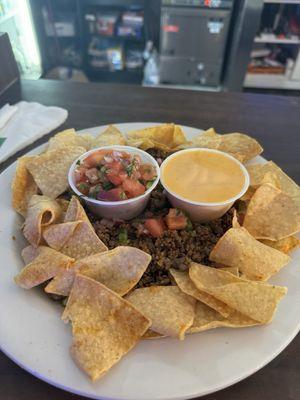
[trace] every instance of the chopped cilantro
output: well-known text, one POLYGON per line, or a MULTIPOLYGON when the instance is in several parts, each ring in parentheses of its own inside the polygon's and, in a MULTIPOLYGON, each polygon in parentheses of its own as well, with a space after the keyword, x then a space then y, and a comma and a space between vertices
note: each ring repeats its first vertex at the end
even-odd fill
POLYGON ((108 182, 104 182, 102 186, 105 191, 107 191, 113 188, 114 188, 114 186, 111 182, 107 181, 108 182))
POLYGON ((83 193, 89 190, 89 185, 86 183, 83 182, 79 184, 78 187, 79 191, 83 192, 83 193))
POLYGON ((126 200, 127 198, 126 194, 124 193, 126 192, 121 192, 120 197, 121 200, 126 200))
POLYGON ((101 189, 101 186, 100 185, 96 185, 96 186, 90 188, 89 192, 89 196, 93 198, 97 198, 97 196, 101 189))
POLYGON ((186 231, 193 231, 194 228, 192 223, 188 218, 187 222, 186 231))
POLYGON ((122 245, 126 245, 128 242, 128 233, 126 229, 124 228, 122 228, 119 233, 118 238, 120 244, 122 245))
POLYGON ((80 166, 81 165, 81 161, 79 160, 77 160, 76 165, 80 166))
POLYGON ((133 170, 134 166, 132 162, 131 164, 128 165, 125 169, 126 172, 129 177, 132 175, 133 170))
POLYGON ((132 161, 126 168, 125 166, 125 170, 128 176, 130 177, 132 174, 134 169, 138 167, 138 160, 135 155, 132 161))
POLYGON ((148 189, 152 186, 156 179, 156 177, 152 179, 153 180, 148 181, 146 185, 146 189, 148 189))

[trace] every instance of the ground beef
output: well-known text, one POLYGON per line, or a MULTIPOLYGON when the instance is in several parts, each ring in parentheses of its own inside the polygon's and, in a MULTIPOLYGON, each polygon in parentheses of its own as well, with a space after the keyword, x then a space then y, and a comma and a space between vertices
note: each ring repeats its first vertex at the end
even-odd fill
POLYGON ((142 287, 154 285, 171 285, 171 279, 168 269, 173 268, 183 271, 188 269, 191 261, 211 265, 208 257, 212 249, 218 240, 232 225, 232 221, 233 211, 231 210, 220 219, 206 223, 194 223, 192 228, 189 230, 172 231, 168 230, 159 238, 154 238, 148 235, 143 232, 143 223, 145 219, 154 216, 165 216, 168 212, 170 205, 162 192, 161 187, 152 192, 152 194, 146 210, 139 217, 129 221, 113 221, 104 219, 96 220, 94 216, 90 216, 94 227, 99 238, 104 242, 110 250, 121 244, 125 244, 136 247, 148 253, 152 256, 152 260, 137 286, 142 287), (120 232, 127 232, 127 243, 120 243, 120 232))
POLYGON ((162 161, 170 155, 170 153, 162 150, 153 148, 154 149, 148 149, 147 152, 155 158, 159 165, 162 161))

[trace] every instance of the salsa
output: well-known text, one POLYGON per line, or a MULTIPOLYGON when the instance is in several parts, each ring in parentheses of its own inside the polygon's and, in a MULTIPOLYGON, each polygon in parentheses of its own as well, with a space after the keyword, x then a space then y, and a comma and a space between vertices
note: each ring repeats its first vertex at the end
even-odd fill
POLYGON ((155 167, 147 163, 142 163, 140 156, 136 154, 130 154, 124 151, 110 150, 97 150, 89 155, 83 160, 78 162, 74 172, 74 176, 76 188, 84 195, 102 201, 121 201, 137 197, 145 193, 145 191, 151 187, 157 176, 155 167))

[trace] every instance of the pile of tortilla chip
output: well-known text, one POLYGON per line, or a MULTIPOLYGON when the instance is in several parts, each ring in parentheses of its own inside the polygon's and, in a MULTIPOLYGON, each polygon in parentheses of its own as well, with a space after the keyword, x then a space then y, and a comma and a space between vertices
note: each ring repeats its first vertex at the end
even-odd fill
POLYGON ((257 141, 253 138, 247 135, 241 133, 237 133, 217 134, 213 128, 211 128, 206 131, 193 138, 191 142, 192 147, 200 147, 218 150, 229 154, 236 158, 243 163, 248 161, 258 155, 262 153, 263 149, 257 141))
POLYGON ((272 162, 248 166, 251 187, 239 202, 232 226, 218 241, 209 256, 210 262, 215 263, 216 268, 191 262, 188 271, 181 271, 171 268, 172 285, 135 288, 151 262, 151 256, 138 248, 127 246, 118 246, 110 251, 99 238, 78 198, 73 195, 69 201, 63 195, 68 189, 67 173, 72 163, 87 150, 108 145, 127 145, 139 147, 146 150, 155 148, 169 153, 187 147, 202 147, 221 150, 244 162, 262 153, 262 148, 255 139, 240 133, 218 134, 211 128, 188 142, 180 125, 164 124, 128 133, 127 138, 114 126, 110 126, 96 137, 88 134, 79 135, 72 129, 60 132, 51 139, 45 152, 35 156, 24 156, 18 160, 16 172, 12 185, 12 201, 14 209, 24 217, 23 233, 29 244, 21 253, 25 265, 15 278, 15 283, 26 290, 39 286, 48 294, 62 300, 65 305, 62 318, 65 322, 71 321, 73 338, 70 350, 75 362, 94 381, 101 377, 142 339, 158 339, 164 337, 172 337, 183 340, 186 335, 217 328, 240 328, 271 323, 280 300, 288 293, 286 288, 268 283, 269 279, 287 265, 291 259, 288 253, 297 247, 300 241, 295 235, 300 229, 300 187, 272 162))
POLYGON ((175 124, 163 124, 135 131, 127 132, 127 144, 131 146, 138 147, 144 150, 155 148, 168 152, 173 152, 188 144, 188 142, 181 127, 175 124))

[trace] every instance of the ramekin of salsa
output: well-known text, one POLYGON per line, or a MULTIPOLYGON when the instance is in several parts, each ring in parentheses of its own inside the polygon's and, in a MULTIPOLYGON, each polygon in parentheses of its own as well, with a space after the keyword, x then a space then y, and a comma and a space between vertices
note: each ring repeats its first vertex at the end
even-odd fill
POLYGON ((151 192, 159 182, 160 176, 160 171, 159 166, 154 158, 149 154, 137 148, 126 146, 105 146, 85 153, 74 162, 69 171, 68 177, 70 186, 73 191, 84 200, 90 210, 98 216, 107 218, 128 220, 140 214, 146 206, 151 192))

